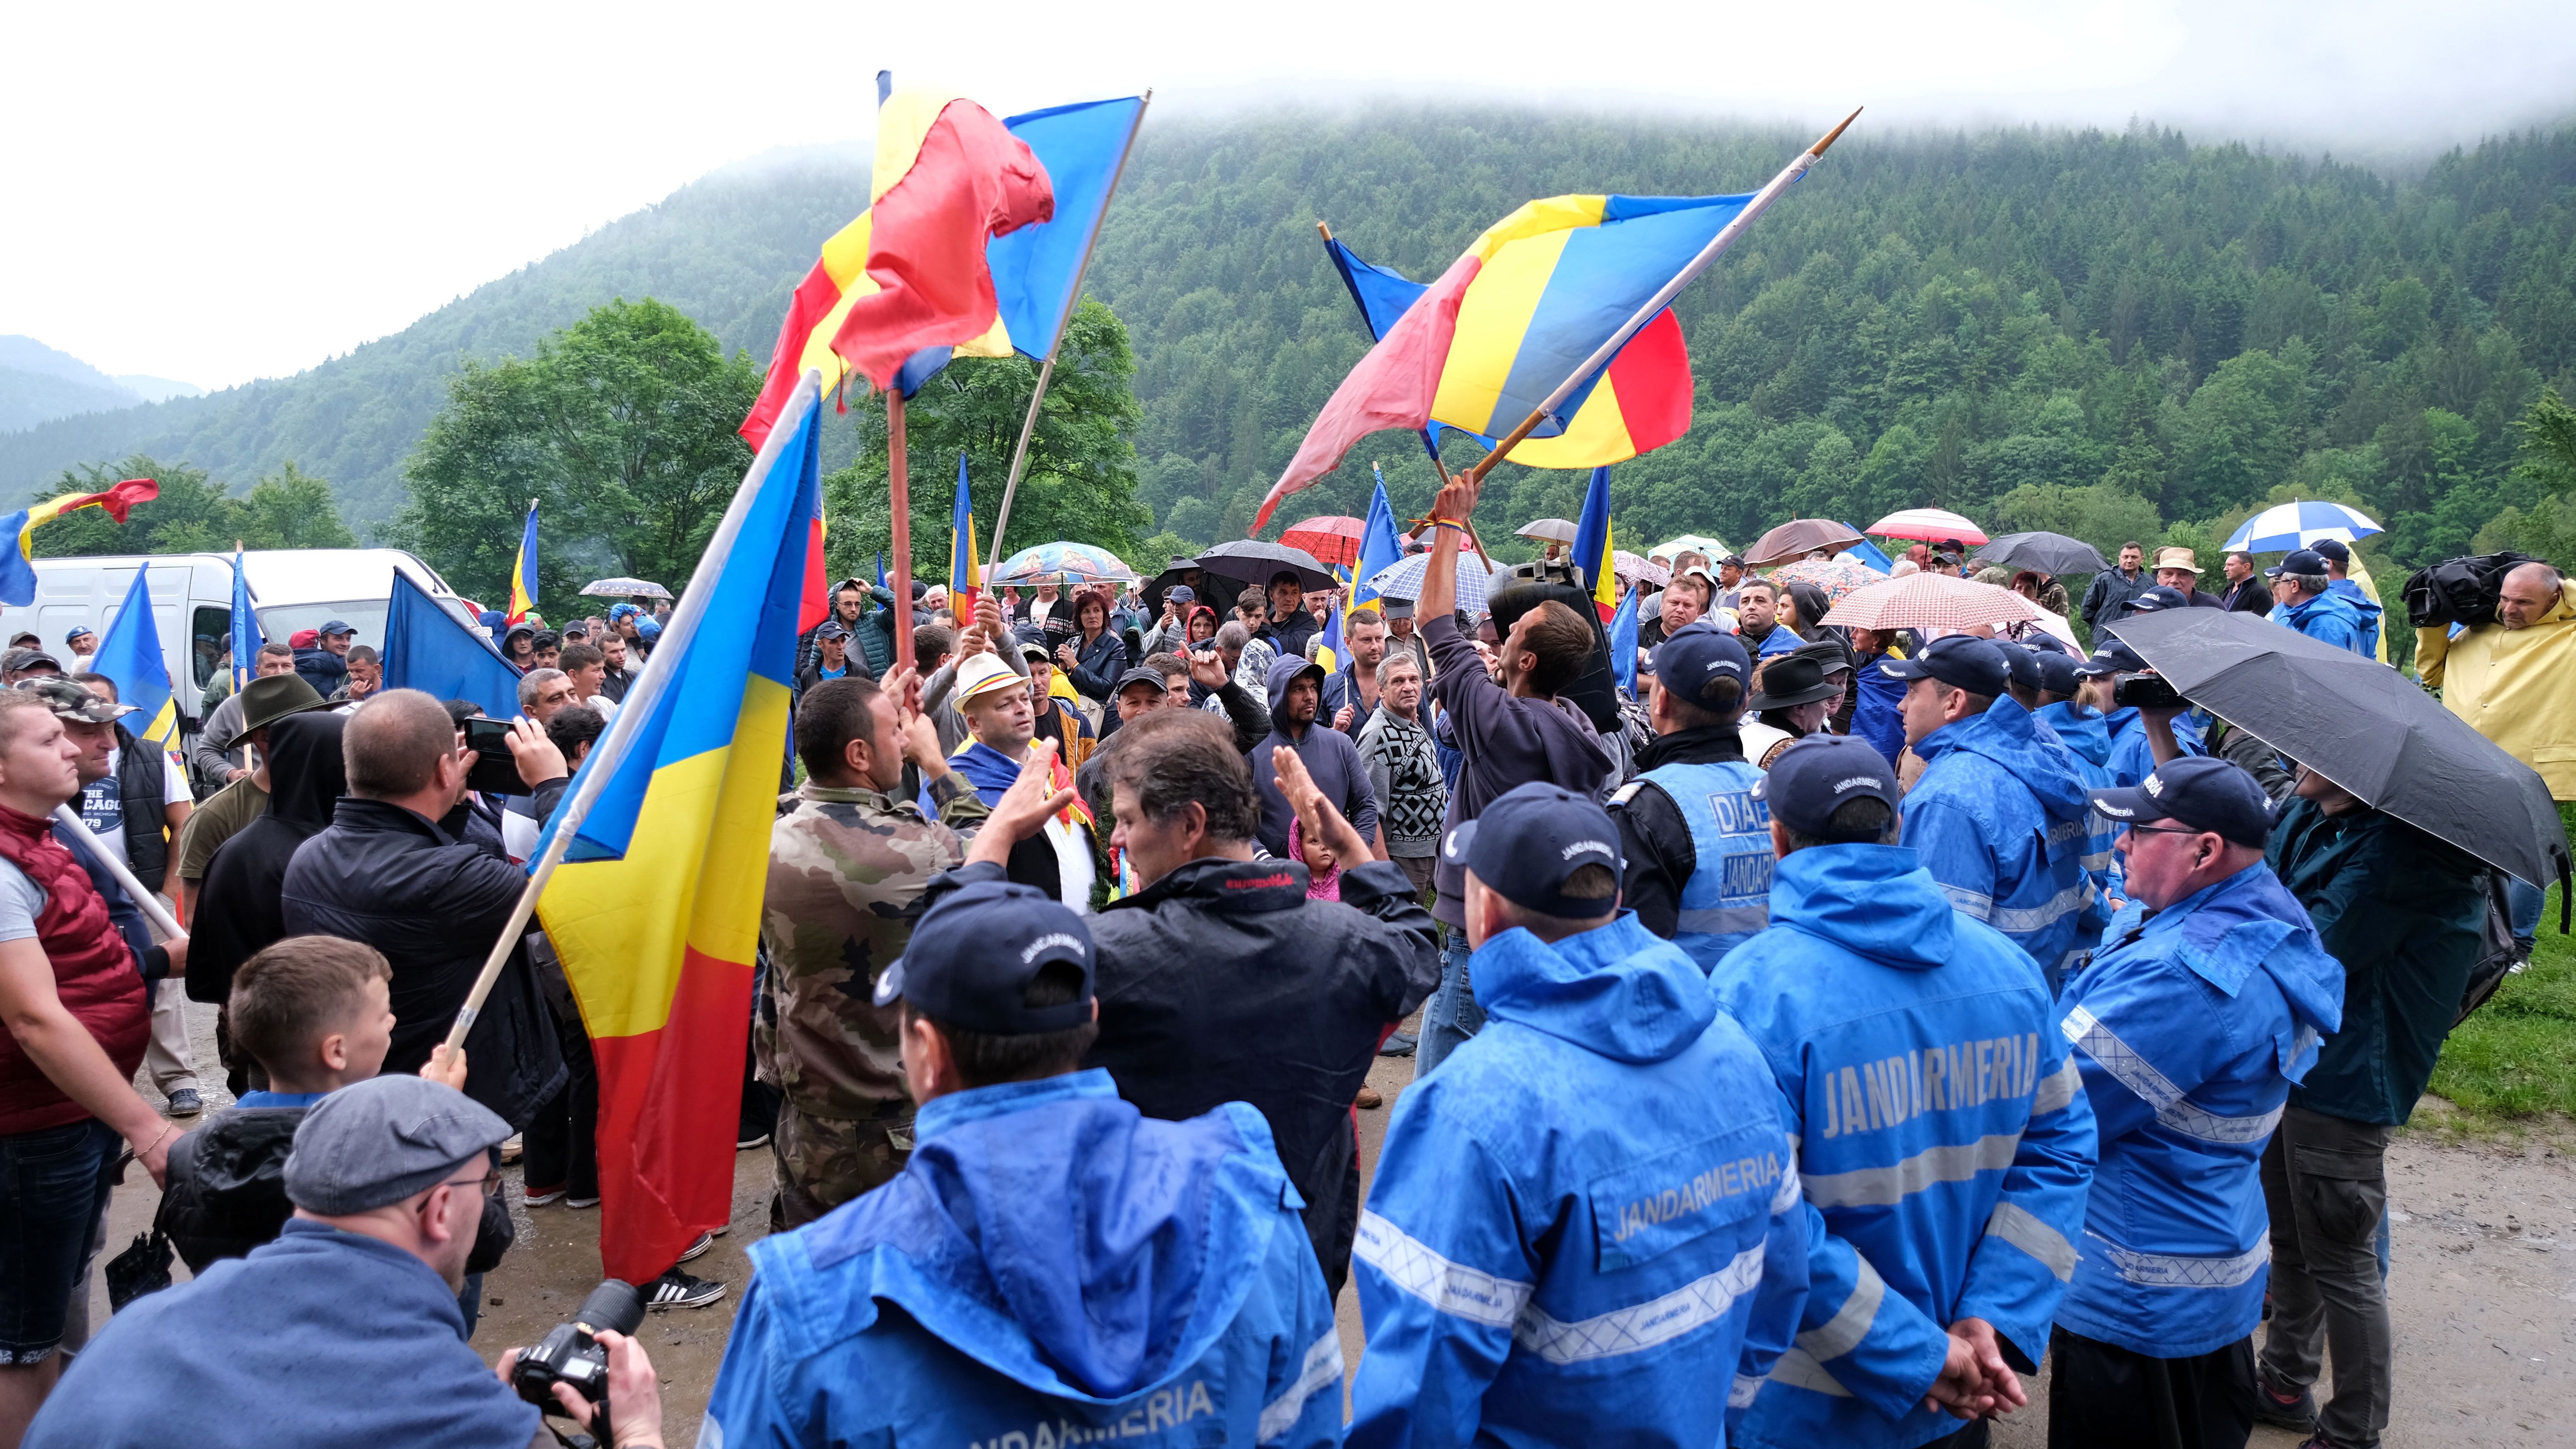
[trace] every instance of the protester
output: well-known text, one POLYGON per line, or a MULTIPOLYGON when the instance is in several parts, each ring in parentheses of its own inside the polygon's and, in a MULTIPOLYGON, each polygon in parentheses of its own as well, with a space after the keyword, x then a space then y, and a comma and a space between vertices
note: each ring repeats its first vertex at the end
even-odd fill
MULTIPOLYGON (((1056 671, 1043 645, 1027 644, 1018 647, 1029 676, 1033 710, 1033 738, 1054 742, 1058 758, 1079 767, 1096 747, 1095 731, 1086 713, 1056 691, 1056 671)), ((1114 708, 1103 712, 1103 727, 1114 731, 1118 721, 1114 708)))
POLYGON ((1255 637, 1271 645, 1276 660, 1295 660, 1307 657, 1307 644, 1321 632, 1320 622, 1307 606, 1301 576, 1293 570, 1281 570, 1271 577, 1264 592, 1267 604, 1266 616, 1255 637))
POLYGON ((1971 918, 1992 925, 2030 955, 2053 988, 2090 940, 2080 938, 2092 892, 2082 861, 2088 836, 2086 799, 2072 756, 2063 746, 2039 737, 2031 713, 2006 696, 2010 667, 1991 641, 1955 634, 1932 641, 1917 660, 1880 662, 1881 674, 1909 683, 1902 710, 1908 745, 1926 764, 1904 801, 1904 834, 1955 907, 1971 918))
POLYGON ((0 662, 0 687, 14 686, 23 679, 40 675, 59 677, 63 671, 59 661, 39 648, 31 647, 11 650, 0 662))
POLYGON ((2352 561, 2352 550, 2343 540, 2329 538, 2317 541, 2311 549, 2325 561, 2329 582, 2327 591, 2350 601, 2359 616, 2360 647, 2356 652, 2384 660, 2385 654, 2382 644, 2383 605, 2356 581, 2348 577, 2352 561))
POLYGON ((1370 1341, 1353 1386, 1352 1445, 1576 1444, 1602 1437, 1672 1444, 1724 1443, 1748 1396, 1793 1336, 1806 1282, 1808 1228, 1776 1086, 1742 1028, 1718 1010, 1699 966, 1618 909, 1618 834, 1592 795, 1532 782, 1506 792, 1446 836, 1442 860, 1464 878, 1475 978, 1492 1022, 1441 1070, 1419 1077, 1394 1112, 1358 1239, 1360 1305, 1370 1341))
POLYGON ((2366 655, 2370 652, 2363 647, 2363 616, 2350 598, 2330 592, 2326 562, 2321 555, 2307 548, 2289 553, 2282 562, 2265 571, 2277 603, 2271 615, 2273 620, 2328 645, 2366 655))
POLYGON ((1767 648, 1743 708, 1756 714, 1755 720, 1740 727, 1743 757, 1762 769, 1790 744, 1822 729, 1843 687, 1826 679, 1823 667, 1813 659, 1767 648))
POLYGON ((550 666, 531 668, 517 683, 517 695, 521 712, 541 727, 558 711, 581 702, 578 689, 571 677, 560 669, 550 666))
POLYGON ((1306 771, 1366 841, 1376 839, 1379 821, 1377 803, 1370 789, 1366 769, 1350 736, 1325 724, 1320 717, 1324 671, 1320 665, 1298 659, 1282 659, 1272 667, 1267 689, 1273 730, 1264 744, 1250 752, 1251 771, 1259 796, 1259 844, 1272 855, 1287 856, 1291 810, 1273 762, 1273 748, 1287 748, 1300 757, 1306 771))
POLYGON ((614 702, 622 705, 638 671, 630 661, 628 641, 614 633, 608 633, 599 640, 597 646, 602 651, 605 673, 601 693, 614 702))
POLYGON ((531 669, 559 669, 563 640, 557 631, 541 627, 532 639, 531 669))
MULTIPOLYGON (((242 695, 234 692, 203 711, 202 725, 190 752, 190 763, 210 786, 219 787, 229 783, 250 768, 240 749, 244 732, 242 695)), ((254 659, 253 679, 295 674, 294 651, 282 644, 263 644, 254 659)), ((312 702, 320 703, 322 695, 315 691, 312 702)))
POLYGON ((1822 1222, 1812 1237, 1802 1334, 1762 1384, 1736 1444, 1784 1449, 1876 1445, 1900 1449, 1945 1439, 1959 1420, 2010 1410, 2028 1399, 2009 1363, 2037 1364, 2075 1255, 2095 1147, 2091 1112, 2054 1024, 2053 1002, 2013 942, 1957 910, 1901 837, 1895 769, 1860 740, 1814 739, 1792 745, 1753 787, 1778 861, 1771 900, 1775 923, 1722 960, 1709 977, 1713 996, 1755 1042, 1791 1108, 1796 1177, 1822 1222))
POLYGON ((2164 547, 2157 551, 2154 569, 2155 584, 2171 589, 2181 596, 2186 607, 2221 609, 2225 606, 2219 597, 2202 591, 2198 587, 2201 572, 2193 549, 2182 547, 2164 547))
POLYGON ((1679 630, 1657 648, 1649 711, 1655 738, 1638 756, 1639 774, 1609 797, 1624 862, 1622 902, 1652 934, 1674 941, 1704 971, 1767 925, 1772 856, 1753 792, 1762 772, 1743 757, 1738 722, 1744 705, 1749 661, 1740 641, 1703 624, 1679 630))
MULTIPOLYGON (((1007 669, 999 656, 989 650, 966 657, 957 668, 956 700, 975 743, 953 753, 947 762, 980 794, 987 808, 996 806, 1029 761, 1041 754, 1056 768, 1065 768, 1050 750, 1033 752, 1034 714, 1027 681, 1007 669)), ((1013 847, 1009 861, 1010 880, 1037 887, 1074 910, 1089 911, 1100 870, 1093 853, 1096 843, 1087 807, 1077 799, 1039 830, 1013 847)), ((925 781, 916 798, 925 818, 941 808, 925 781)))
POLYGON ((2148 1442, 2148 1431, 2184 1447, 2245 1445, 2256 1411, 2257 1380, 2250 1335, 2262 1317, 2268 1227, 2258 1162, 2291 1090, 2316 1060, 2318 1035, 2338 1030, 2343 981, 2302 906, 2263 864, 2271 813, 2253 778, 2228 762, 2195 757, 2160 766, 2141 786, 2089 792, 2093 807, 2126 827, 2120 842, 2130 900, 2087 967, 2066 984, 2060 1015, 2096 1119, 2100 1154, 2085 1220, 2086 1243, 2057 1316, 2048 1435, 2053 1449, 2148 1442))
POLYGON ((573 706, 585 706, 596 713, 604 720, 613 719, 617 711, 617 701, 607 695, 607 666, 604 651, 585 643, 565 645, 559 656, 560 664, 568 686, 573 706))
POLYGON ((346 655, 347 680, 330 698, 333 702, 352 704, 364 701, 382 688, 383 680, 381 655, 371 646, 359 645, 351 648, 346 655))
POLYGON ((507 626, 499 645, 505 660, 522 671, 539 667, 534 654, 534 642, 539 626, 525 619, 507 626))
POLYGON ((1120 635, 1109 627, 1109 596, 1104 589, 1079 590, 1073 602, 1073 619, 1078 630, 1074 638, 1056 648, 1054 658, 1075 690, 1096 705, 1106 705, 1118 679, 1132 663, 1120 635))
MULTIPOLYGON (((1476 644, 1462 634, 1455 612, 1459 547, 1482 484, 1456 478, 1437 494, 1432 508, 1434 537, 1418 602, 1435 668, 1434 697, 1444 713, 1442 724, 1463 757, 1443 823, 1444 838, 1479 815, 1486 804, 1522 783, 1546 783, 1596 798, 1616 783, 1616 766, 1589 717, 1557 692, 1575 681, 1591 659, 1598 625, 1553 600, 1521 614, 1495 648, 1494 673, 1489 673, 1476 644)), ((1418 1074, 1430 1074, 1456 1045, 1475 1033, 1482 1020, 1469 972, 1464 868, 1443 856, 1435 871, 1434 916, 1446 927, 1440 992, 1425 1010, 1418 1074)))
POLYGON ((809 691, 824 680, 848 677, 852 671, 848 651, 850 632, 837 618, 828 618, 817 626, 812 636, 816 647, 815 657, 800 670, 797 680, 799 692, 809 691))
MULTIPOLYGON (((1134 1434, 1211 1435, 1211 1442, 1321 1447, 1339 1443, 1341 1359, 1331 1302, 1294 1215, 1296 1199, 1259 1112, 1233 1101, 1186 1122, 1154 1121, 1120 1098, 1108 1073, 1079 1067, 1096 1034, 1093 945, 1086 921, 1034 889, 985 880, 964 887, 924 913, 901 957, 879 976, 875 1004, 902 1008, 902 1070, 918 1108, 915 1152, 900 1177, 813 1225, 753 1244, 754 1274, 713 1387, 701 1444, 858 1443, 925 1431, 958 1443, 1075 1442, 1134 1434)), ((1033 827, 1054 802, 1033 786, 996 813, 986 832, 1033 827)))
POLYGON ((288 674, 282 683, 254 679, 246 692, 243 741, 251 750, 252 767, 196 806, 177 838, 174 869, 180 882, 178 915, 184 923, 194 918, 208 864, 221 845, 267 811, 272 787, 268 730, 277 720, 320 705, 300 679, 288 674))
POLYGON ((2274 606, 2274 596, 2257 575, 2253 555, 2243 551, 2231 551, 2225 557, 2223 569, 2228 586, 2219 596, 2219 607, 2227 611, 2268 615, 2274 606))
POLYGON ((1344 618, 1344 659, 1323 683, 1321 709, 1335 729, 1357 740, 1379 703, 1378 666, 1388 653, 1388 636, 1385 620, 1374 607, 1353 608, 1344 618))
POLYGON ((2376 1449, 2389 1418, 2394 1357, 2383 1270, 2375 1245, 2388 1209, 2384 1157, 2393 1131, 2407 1122, 2429 1079, 2483 946, 2487 867, 2473 857, 2358 799, 2311 768, 2300 769, 2295 797, 2280 805, 2267 842, 2266 863, 2302 908, 2344 976, 2339 1024, 2290 1096, 2262 1157, 2262 1185, 2270 1223, 2272 1316, 2259 1364, 2258 1417, 2317 1437, 2333 1449, 2376 1449), (2320 1413, 2311 1393, 2329 1345, 2334 1363, 2334 1395, 2320 1413))
MULTIPOLYGON (((467 1345, 457 1298, 485 1204, 500 1182, 497 1146, 511 1133, 508 1123, 442 1083, 394 1074, 333 1091, 305 1114, 283 1180, 297 1211, 276 1241, 128 1306, 84 1354, 27 1438, 30 1449, 145 1449, 177 1443, 216 1446, 332 1445, 356 1442, 485 1449, 519 1449, 547 1439, 538 1415, 509 1385, 515 1351, 489 1370, 467 1345), (203 1345, 202 1352, 173 1353, 172 1344, 203 1345)), ((608 1410, 620 1445, 661 1445, 658 1379, 640 1344, 609 1330, 608 1410)), ((557 1400, 582 1423, 591 1419, 589 1403, 566 1385, 557 1400)))
POLYGON ((1377 606, 1388 626, 1388 650, 1410 653, 1414 658, 1418 670, 1427 682, 1432 671, 1427 645, 1417 628, 1415 600, 1381 596, 1377 606))
POLYGON ((1447 807, 1448 791, 1421 708, 1425 696, 1424 677, 1410 650, 1389 650, 1376 666, 1377 704, 1358 734, 1358 749, 1371 793, 1378 806, 1383 855, 1404 870, 1418 898, 1431 887, 1442 820, 1447 807))
POLYGON ((794 671, 801 690, 806 673, 819 661, 825 628, 837 625, 845 659, 859 629, 867 595, 866 586, 856 576, 842 580, 834 586, 830 598, 830 609, 823 620, 800 636, 794 671))
POLYGON ((1767 579, 1749 577, 1737 589, 1738 632, 1757 659, 1791 651, 1805 641, 1791 628, 1779 621, 1779 593, 1776 585, 1767 579))
MULTIPOLYGON (((531 1208, 562 1199, 571 1209, 595 1208, 603 1201, 599 1181, 597 1142, 599 1077, 593 1045, 570 982, 550 941, 539 932, 528 936, 529 961, 547 1003, 568 1076, 563 1086, 541 1106, 523 1131, 522 1200, 531 1208)), ((546 724, 545 736, 563 756, 567 770, 576 772, 605 729, 605 720, 587 705, 574 705, 557 712, 546 724)))
POLYGON ((2133 540, 2122 544, 2118 551, 2116 567, 2096 574, 2087 589, 2081 605, 2081 614, 2089 634, 2098 633, 2104 624, 2114 622, 2125 613, 2127 604, 2157 581, 2143 569, 2144 553, 2142 544, 2133 540))
POLYGON ((1644 654, 1706 615, 1710 610, 1717 586, 1704 567, 1694 566, 1686 572, 1677 571, 1659 596, 1657 613, 1643 624, 1638 632, 1642 663, 1644 654))
POLYGON ((295 670, 321 697, 328 699, 345 686, 349 676, 345 656, 349 653, 354 636, 354 628, 343 621, 332 618, 316 629, 310 646, 296 645, 293 652, 295 670))

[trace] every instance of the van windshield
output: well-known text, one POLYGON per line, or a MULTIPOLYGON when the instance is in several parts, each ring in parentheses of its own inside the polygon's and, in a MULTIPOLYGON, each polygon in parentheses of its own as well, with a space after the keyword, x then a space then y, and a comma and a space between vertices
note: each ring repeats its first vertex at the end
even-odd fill
POLYGON ((354 628, 353 643, 382 648, 389 603, 385 597, 337 602, 307 603, 262 607, 256 610, 264 637, 269 641, 286 643, 297 633, 336 620, 354 628))

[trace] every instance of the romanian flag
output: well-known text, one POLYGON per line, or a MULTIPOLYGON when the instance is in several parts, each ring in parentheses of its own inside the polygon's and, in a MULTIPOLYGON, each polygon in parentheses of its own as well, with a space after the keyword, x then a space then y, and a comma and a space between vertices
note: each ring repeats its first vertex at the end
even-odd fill
POLYGON ((532 499, 523 529, 523 537, 511 572, 509 603, 504 615, 504 626, 515 624, 537 608, 538 584, 537 570, 538 502, 532 499))
POLYGON ((100 643, 90 668, 114 682, 120 703, 136 707, 126 726, 138 739, 168 752, 177 748, 177 713, 170 677, 150 599, 147 564, 139 568, 119 610, 100 643))
MULTIPOLYGON (((1493 440, 1509 433, 1705 248, 1755 197, 1751 194, 1709 197, 1562 196, 1530 202, 1495 224, 1398 316, 1336 391, 1255 516, 1256 532, 1282 499, 1335 469, 1361 437, 1384 428, 1422 430, 1435 422, 1493 440)), ((1596 465, 1624 459, 1680 436, 1689 426, 1689 388, 1671 386, 1680 335, 1667 310, 1638 332, 1606 368, 1583 381, 1531 437, 1562 441, 1551 450, 1514 449, 1513 461, 1563 467, 1596 465), (1653 365, 1630 381, 1619 360, 1633 353, 1653 365), (1586 404, 1606 385, 1617 408, 1593 412, 1586 404)))
POLYGON ((978 541, 971 509, 967 455, 961 451, 952 514, 952 545, 948 587, 954 609, 961 620, 971 621, 981 582, 978 541))
POLYGON ((728 548, 705 557, 623 711, 584 764, 550 830, 562 829, 594 770, 608 771, 538 905, 539 916, 579 1003, 597 1061, 603 1256, 607 1273, 639 1284, 666 1270, 697 1235, 731 1216, 736 1124, 759 918, 783 751, 819 478, 820 386, 811 378, 792 397, 781 428, 760 451, 735 502, 741 522, 728 548))
POLYGON ((1613 617, 1618 600, 1614 566, 1614 544, 1610 513, 1609 469, 1606 465, 1593 468, 1569 561, 1581 570, 1602 621, 1606 623, 1613 617))
POLYGON ((92 506, 102 508, 117 524, 124 524, 133 506, 157 498, 157 481, 149 478, 126 479, 101 492, 62 495, 0 518, 0 529, 15 538, 15 552, 0 553, 0 604, 23 607, 33 603, 36 591, 32 539, 33 530, 73 509, 92 506))
POLYGON ((1074 288, 1145 106, 1141 96, 1059 107, 996 121, 974 103, 950 96, 907 92, 891 95, 880 109, 870 209, 825 242, 820 258, 791 298, 763 393, 739 431, 756 449, 805 371, 819 371, 829 392, 854 370, 879 387, 897 385, 909 396, 954 355, 1051 354, 1075 302, 1074 288))

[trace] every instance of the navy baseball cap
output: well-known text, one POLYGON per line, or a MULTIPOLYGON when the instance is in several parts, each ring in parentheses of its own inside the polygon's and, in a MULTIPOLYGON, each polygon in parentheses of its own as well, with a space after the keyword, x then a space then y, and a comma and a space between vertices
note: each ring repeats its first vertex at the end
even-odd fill
POLYGON ((1997 649, 2005 656, 2012 686, 2035 691, 2043 686, 2036 655, 2031 649, 2018 643, 2007 641, 1994 641, 1997 649))
POLYGON ((2349 565, 2351 555, 2349 546, 2341 540, 2328 538, 2320 540, 2313 544, 2309 550, 2332 562, 2349 565))
POLYGON ((2286 574, 2309 576, 2323 575, 2328 572, 2325 558, 2318 551, 2303 548, 2287 555, 2281 563, 2264 571, 2267 578, 2278 578, 2286 574))
POLYGON ((2266 844, 2272 823, 2270 802, 2253 776, 2234 763, 2213 757, 2192 756, 2158 765, 2137 787, 2090 790, 2087 794, 2095 811, 2127 826, 2171 818, 2195 830, 2215 832, 2234 844, 2260 847, 2266 844))
POLYGON ((1696 621, 1669 635, 1652 653, 1651 670, 1660 685, 1685 701, 1697 702, 1710 681, 1732 677, 1739 686, 1739 701, 1751 671, 1751 658, 1738 637, 1696 621))
POLYGON ((317 635, 327 636, 332 635, 351 634, 355 632, 353 626, 342 620, 332 619, 324 622, 317 631, 317 635))
POLYGON ((2081 667, 2076 659, 2064 653, 2050 650, 2031 650, 2031 657, 2040 681, 2037 687, 2042 693, 2066 696, 2076 694, 2081 682, 2081 667))
POLYGON ((2108 638, 2092 657, 2077 668, 2077 673, 2085 677, 2097 677, 2118 673, 2133 673, 2146 671, 2149 667, 2145 660, 2129 645, 2115 638, 2108 638))
POLYGON ((1917 658, 1909 660, 1882 659, 1878 666, 1884 677, 1909 681, 1928 677, 1979 696, 1992 697, 2005 695, 2011 669, 2003 651, 1993 641, 1966 635, 1949 635, 1931 641, 1917 658))
POLYGON ((831 639, 846 640, 851 637, 851 631, 836 619, 828 619, 816 628, 815 635, 817 640, 831 639))
POLYGON ((1041 889, 1007 882, 981 881, 953 891, 920 917, 903 952, 878 978, 872 1000, 881 1008, 903 999, 919 1013, 966 1032, 996 1036, 1029 1036, 1069 1030, 1093 1018, 1095 956, 1092 938, 1083 919, 1041 889), (1082 972, 1082 988, 1075 1001, 1044 1007, 1024 1006, 1022 995, 1044 965, 1069 962, 1082 972))
POLYGON ((1196 598, 1196 592, 1187 585, 1174 584, 1165 593, 1166 600, 1177 605, 1185 605, 1193 603, 1196 598))
POLYGON ((1160 693, 1168 688, 1167 678, 1160 670, 1140 665, 1129 669, 1120 676, 1113 691, 1113 698, 1132 686, 1141 685, 1150 685, 1160 693))
POLYGON ((2153 612, 2189 607, 2189 600, 2178 590, 2170 586, 2158 585, 2144 590, 2129 602, 2129 613, 2153 612))
POLYGON ((1443 843, 1443 859, 1474 873, 1487 887, 1522 908, 1546 915, 1575 920, 1594 919, 1615 912, 1617 898, 1576 898, 1561 894, 1566 880, 1584 865, 1601 865, 1617 877, 1625 871, 1616 828, 1598 801, 1543 782, 1531 782, 1516 787, 1486 805, 1476 819, 1454 828, 1443 843))
POLYGON ((1903 794, 1895 773, 1879 750, 1859 738, 1816 734, 1801 739, 1782 751, 1753 786, 1753 797, 1766 804, 1772 817, 1799 834, 1818 838, 1831 832, 1830 816, 1851 799, 1875 798, 1897 812, 1903 794))

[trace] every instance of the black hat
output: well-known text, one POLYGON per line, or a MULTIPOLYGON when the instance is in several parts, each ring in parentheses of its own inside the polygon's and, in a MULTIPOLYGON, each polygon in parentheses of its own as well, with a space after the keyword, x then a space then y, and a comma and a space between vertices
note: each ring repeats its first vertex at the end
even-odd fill
POLYGON ((2149 667, 2145 660, 2130 646, 2117 638, 2108 638, 2099 648, 2095 654, 2077 668, 2077 673, 2085 677, 2097 677, 2119 673, 2133 673, 2146 671, 2149 667))
POLYGON ((2031 650, 2031 656, 2039 677, 2038 688, 2042 693, 2069 696, 2077 692, 2081 681, 2079 662, 2071 656, 2054 650, 2031 650))
POLYGON ((2328 573, 2326 561, 2318 551, 2303 548, 2287 555, 2281 563, 2265 570, 2265 577, 2276 579, 2284 575, 2318 576, 2328 573))
POLYGON ((2142 613, 2189 607, 2190 601, 2181 591, 2166 585, 2157 585, 2144 590, 2129 601, 2128 613, 2142 613))
POLYGON ((817 641, 833 639, 847 641, 851 636, 851 631, 836 619, 828 619, 816 628, 815 637, 817 641))
POLYGON ((1668 635, 1653 651, 1650 668, 1662 687, 1684 700, 1697 701, 1706 685, 1713 679, 1731 677, 1741 686, 1747 685, 1752 667, 1747 650, 1737 637, 1696 621, 1668 635))
POLYGON ((2322 539, 2311 545, 2309 550, 2331 562, 2349 566, 2351 555, 2350 547, 2341 539, 2322 539))
POLYGON ((2005 694, 2010 677, 2010 667, 2002 651, 1992 641, 1968 635, 1949 635, 1931 641, 1917 658, 1909 660, 1882 659, 1878 666, 1884 677, 1909 681, 1929 677, 1976 695, 1992 698, 2005 694))
POLYGON ((1793 653, 1773 656, 1762 665, 1756 683, 1756 691, 1745 705, 1749 711, 1785 708, 1831 698, 1840 693, 1841 685, 1826 682, 1823 666, 1813 658, 1793 653))
POLYGON ((903 999, 919 1013, 966 1032, 996 1036, 1029 1036, 1069 1030, 1093 1018, 1094 948, 1084 920, 1041 889, 1003 881, 979 881, 952 892, 923 914, 915 926, 903 954, 885 968, 874 987, 873 1000, 881 1008, 903 999), (1061 961, 1079 966, 1083 987, 1073 1002, 1034 1008, 1022 1005, 1023 993, 1044 965, 1061 961))
POLYGON ((1877 749, 1859 738, 1811 735, 1784 748, 1753 786, 1753 798, 1766 802, 1771 816, 1801 835, 1822 836, 1829 832, 1832 812, 1851 799, 1875 797, 1897 811, 1903 794, 1894 771, 1877 749))
POLYGON ((1852 666, 1851 658, 1839 640, 1821 639, 1801 646, 1791 651, 1793 656, 1815 660, 1826 675, 1851 672, 1852 666))
POLYGON ((1129 669, 1120 676, 1112 693, 1113 699, 1131 685, 1150 684, 1159 692, 1168 689, 1168 682, 1164 674, 1158 670, 1140 665, 1129 669))
POLYGON ((1489 888, 1520 907, 1545 915, 1582 921, 1614 912, 1617 898, 1573 898, 1560 893, 1568 878, 1584 865, 1602 865, 1616 878, 1624 873, 1617 830, 1598 801, 1543 782, 1521 784, 1484 806, 1477 819, 1454 828, 1443 841, 1443 860, 1473 873, 1489 888))
POLYGON ((2170 818, 2194 829, 2216 833, 2234 844, 2261 847, 2267 842, 2271 821, 2270 804, 2258 782, 2248 772, 2228 760, 2192 755, 2157 766, 2137 787, 2092 790, 2087 793, 2095 811, 2122 824, 2135 825, 2170 818))
POLYGON ((22 672, 41 664, 50 665, 59 671, 62 666, 58 659, 39 648, 22 648, 9 651, 5 657, 0 657, 0 669, 9 672, 22 672))

